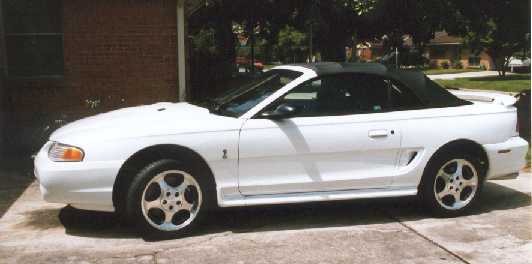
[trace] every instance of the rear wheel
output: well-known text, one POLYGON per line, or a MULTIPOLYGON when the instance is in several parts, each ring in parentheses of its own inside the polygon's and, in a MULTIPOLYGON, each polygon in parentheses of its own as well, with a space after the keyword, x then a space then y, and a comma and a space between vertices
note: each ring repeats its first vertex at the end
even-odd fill
POLYGON ((194 231, 194 229, 202 220, 208 201, 205 197, 206 183, 201 177, 194 175, 193 170, 182 165, 176 161, 166 159, 152 163, 139 172, 129 188, 127 198, 127 208, 128 218, 133 219, 144 235, 159 238, 169 238, 182 236, 194 231))
POLYGON ((438 216, 449 217, 460 215, 469 209, 477 201, 482 185, 483 175, 481 175, 480 165, 478 161, 469 155, 462 154, 448 155, 441 155, 431 162, 424 175, 420 191, 424 204, 433 212, 438 216))

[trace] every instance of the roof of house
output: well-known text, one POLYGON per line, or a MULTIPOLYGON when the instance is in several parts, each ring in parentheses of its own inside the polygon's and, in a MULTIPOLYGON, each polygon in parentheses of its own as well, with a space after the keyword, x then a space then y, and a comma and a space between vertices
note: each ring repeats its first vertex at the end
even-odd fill
MULTIPOLYGON (((443 31, 438 31, 440 32, 435 32, 434 38, 429 41, 428 45, 458 45, 463 44, 463 38, 462 38, 458 36, 449 35, 447 32, 443 31)), ((413 41, 412 37, 408 35, 404 35, 403 37, 404 45, 408 47, 414 46, 413 45, 413 41)), ((370 46, 377 46, 375 47, 383 46, 383 41, 381 40, 377 40, 379 41, 367 42, 370 46)))
POLYGON ((435 34, 434 38, 430 41, 429 45, 444 45, 457 44, 461 44, 463 43, 463 39, 461 37, 449 35, 447 32, 443 31, 438 31, 440 32, 435 32, 435 34))

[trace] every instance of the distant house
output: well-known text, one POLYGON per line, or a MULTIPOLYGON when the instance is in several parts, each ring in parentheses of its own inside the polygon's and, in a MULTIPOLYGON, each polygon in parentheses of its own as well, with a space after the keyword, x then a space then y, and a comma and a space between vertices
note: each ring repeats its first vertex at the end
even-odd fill
POLYGON ((427 51, 425 55, 430 61, 430 64, 440 66, 446 63, 450 64, 454 61, 460 61, 464 68, 475 67, 482 67, 488 70, 491 70, 495 68, 494 63, 490 56, 484 52, 477 54, 471 52, 471 49, 466 46, 462 38, 456 36, 452 36, 443 31, 441 32, 436 32, 434 37, 427 46, 427 51))
MULTIPOLYGON (((488 70, 494 69, 494 63, 490 56, 484 52, 477 54, 471 51, 471 49, 466 46, 462 38, 456 36, 452 36, 442 30, 441 32, 435 32, 435 36, 426 47, 423 56, 429 60, 429 65, 433 67, 441 67, 447 65, 451 65, 459 61, 464 68, 482 67, 488 70)), ((357 45, 357 54, 360 59, 368 61, 372 61, 380 59, 386 52, 383 47, 382 42, 364 42, 357 45)), ((407 47, 413 47, 411 36, 404 35, 404 45, 407 47)))

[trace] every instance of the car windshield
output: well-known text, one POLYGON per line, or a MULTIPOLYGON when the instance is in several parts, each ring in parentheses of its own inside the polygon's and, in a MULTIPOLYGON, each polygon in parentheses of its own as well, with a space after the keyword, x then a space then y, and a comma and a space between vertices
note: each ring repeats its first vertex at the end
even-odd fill
POLYGON ((302 75, 302 73, 288 70, 270 70, 270 71, 262 73, 227 91, 215 98, 210 99, 206 102, 200 103, 200 105, 205 106, 213 113, 235 117, 239 117, 264 100, 278 90, 302 75))

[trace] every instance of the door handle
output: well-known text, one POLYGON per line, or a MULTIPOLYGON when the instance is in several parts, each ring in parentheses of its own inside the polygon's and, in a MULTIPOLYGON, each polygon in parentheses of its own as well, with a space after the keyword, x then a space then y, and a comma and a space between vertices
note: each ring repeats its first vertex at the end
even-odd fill
POLYGON ((383 138, 388 137, 389 131, 387 130, 381 129, 383 130, 372 130, 368 132, 368 136, 371 138, 383 138))

